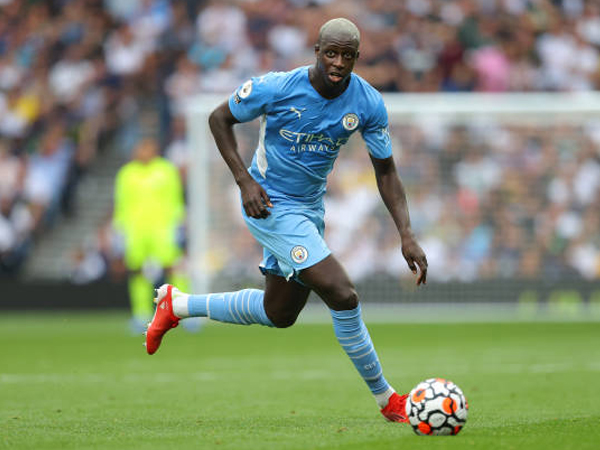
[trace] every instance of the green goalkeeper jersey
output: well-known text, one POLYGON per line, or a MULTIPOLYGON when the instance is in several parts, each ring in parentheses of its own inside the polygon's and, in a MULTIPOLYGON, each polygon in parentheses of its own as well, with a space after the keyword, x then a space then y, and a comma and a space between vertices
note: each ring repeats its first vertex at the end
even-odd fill
POLYGON ((185 210, 182 182, 177 168, 164 158, 157 157, 146 163, 135 160, 124 165, 117 174, 115 185, 115 200, 114 221, 115 227, 126 233, 156 229, 175 228, 183 219, 185 210))

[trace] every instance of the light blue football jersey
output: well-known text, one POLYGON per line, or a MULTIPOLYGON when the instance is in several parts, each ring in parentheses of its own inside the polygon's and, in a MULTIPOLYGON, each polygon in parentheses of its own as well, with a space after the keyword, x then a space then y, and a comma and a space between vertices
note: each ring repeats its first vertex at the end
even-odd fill
POLYGON ((326 189, 326 178, 331 171, 341 148, 355 131, 360 131, 371 155, 382 160, 392 155, 387 113, 382 97, 375 89, 359 76, 352 74, 349 86, 341 95, 333 99, 325 99, 311 86, 308 73, 309 65, 289 72, 273 72, 249 80, 237 89, 229 100, 229 107, 235 118, 241 122, 248 122, 260 116, 259 143, 251 164, 250 173, 265 189, 273 202, 313 205, 321 202, 326 189))

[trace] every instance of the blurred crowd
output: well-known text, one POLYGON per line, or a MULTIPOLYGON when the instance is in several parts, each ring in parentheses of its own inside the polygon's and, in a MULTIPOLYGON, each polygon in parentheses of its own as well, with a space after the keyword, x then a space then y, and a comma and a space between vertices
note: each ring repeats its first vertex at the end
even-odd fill
POLYGON ((0 273, 13 273, 19 268, 36 238, 53 225, 59 213, 73 214, 72 200, 79 179, 93 161, 103 140, 116 126, 118 118, 112 112, 117 102, 118 77, 113 77, 106 69, 102 52, 102 39, 108 26, 101 2, 69 2, 69 8, 59 2, 34 2, 2 0, 0 4, 0 273))
MULTIPOLYGON (((312 63, 319 26, 329 18, 343 16, 355 21, 361 30, 361 56, 355 70, 384 92, 545 91, 594 90, 600 88, 600 3, 589 0, 169 0, 0 0, 0 273, 17 270, 37 236, 51 226, 58 214, 70 213, 77 182, 107 145, 117 145, 129 152, 140 135, 140 112, 150 111, 157 117, 155 133, 166 155, 186 177, 189 156, 183 112, 188 99, 197 93, 216 92, 226 95, 250 76, 312 63)), ((447 129, 445 141, 429 142, 427 129, 417 138, 415 131, 397 130, 404 147, 427 145, 420 159, 398 161, 405 177, 416 186, 411 204, 416 228, 421 226, 423 216, 452 224, 456 248, 444 247, 444 258, 465 258, 461 244, 471 234, 473 253, 464 264, 463 277, 476 272, 508 274, 510 270, 548 270, 545 255, 559 255, 561 262, 551 266, 580 270, 581 261, 597 257, 598 243, 580 238, 572 229, 585 230, 597 223, 598 204, 578 197, 587 189, 597 196, 598 143, 575 129, 576 144, 563 150, 557 140, 564 130, 537 131, 499 127, 497 133, 513 146, 508 150, 491 142, 469 141, 480 134, 470 129, 447 129), (470 213, 450 220, 449 214, 462 212, 462 206, 445 211, 449 194, 453 201, 478 204, 470 213), (507 198, 525 201, 519 213, 508 207, 487 211, 486 206, 507 198), (534 176, 513 161, 543 161, 546 172, 534 176), (568 230, 564 240, 549 237, 552 220, 568 230), (571 188, 582 172, 592 187, 571 188), (483 166, 492 173, 483 180, 473 181, 483 166), (472 183, 489 184, 493 178, 496 184, 484 188, 462 185, 472 183), (515 231, 516 215, 520 223, 536 223, 515 231), (575 148, 568 165, 563 162, 569 148, 575 148), (418 179, 435 172, 439 181, 418 179), (443 206, 422 208, 435 200, 443 206), (511 251, 512 246, 523 244, 520 252, 511 251)), ((76 256, 82 267, 92 257, 95 273, 104 273, 114 260, 109 229, 104 227, 95 243, 76 256)), ((434 237, 443 232, 428 230, 434 255, 439 244, 434 237)), ((329 201, 334 209, 337 193, 334 183, 329 201)), ((369 227, 367 219, 353 227, 369 227)))
MULTIPOLYGON (((600 278, 600 142, 598 123, 587 126, 559 124, 517 125, 474 120, 470 125, 428 123, 398 128, 393 133, 402 142, 399 171, 408 191, 412 223, 428 256, 431 279, 441 281, 453 280, 468 281, 497 278, 530 279, 555 279, 566 277, 600 278)), ((352 178, 366 181, 351 188, 330 190, 329 208, 356 212, 350 221, 346 215, 331 215, 329 234, 332 246, 338 249, 351 273, 358 279, 382 272, 391 276, 410 275, 398 248, 397 232, 377 198, 376 188, 364 170, 368 166, 365 160, 358 172, 351 168, 340 182, 349 185, 352 178), (353 236, 362 236, 359 242, 353 236)))

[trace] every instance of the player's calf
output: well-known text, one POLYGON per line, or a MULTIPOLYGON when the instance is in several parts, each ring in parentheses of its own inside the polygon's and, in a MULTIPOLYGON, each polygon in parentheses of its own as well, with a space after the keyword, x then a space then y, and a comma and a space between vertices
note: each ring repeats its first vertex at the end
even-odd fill
POLYGON ((302 309, 302 306, 291 304, 281 303, 276 304, 270 303, 265 305, 265 312, 275 328, 288 328, 294 325, 302 309))
POLYGON ((183 293, 174 288, 171 304, 173 315, 179 319, 191 317, 205 317, 216 321, 242 325, 259 324, 274 327, 266 313, 263 303, 264 292, 256 289, 245 289, 233 292, 213 293, 197 295, 183 293))
POLYGON ((286 312, 278 314, 272 314, 267 311, 267 315, 273 324, 276 328, 288 328, 295 324, 295 323, 299 314, 291 312, 293 313, 286 312))

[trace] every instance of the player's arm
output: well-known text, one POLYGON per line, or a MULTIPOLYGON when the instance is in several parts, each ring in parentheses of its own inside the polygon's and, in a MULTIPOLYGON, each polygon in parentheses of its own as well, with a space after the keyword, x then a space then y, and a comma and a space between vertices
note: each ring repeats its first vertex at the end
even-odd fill
POLYGON ((231 111, 227 101, 217 107, 209 116, 209 125, 219 151, 229 168, 233 176, 241 191, 242 203, 245 211, 248 216, 255 218, 265 218, 271 213, 266 207, 273 207, 266 192, 260 184, 255 181, 249 173, 238 151, 238 145, 233 128, 235 124, 239 122, 231 111))
POLYGON ((428 265, 425 254, 416 241, 414 234, 411 228, 410 219, 405 191, 403 184, 397 172, 393 156, 383 159, 374 158, 371 154, 371 159, 375 172, 378 188, 383 201, 391 215, 401 237, 402 253, 413 273, 417 274, 417 266, 419 267, 420 273, 417 279, 417 285, 426 284, 427 271, 428 265))

